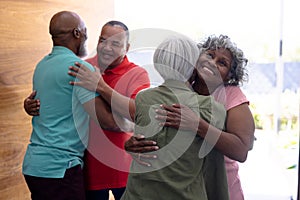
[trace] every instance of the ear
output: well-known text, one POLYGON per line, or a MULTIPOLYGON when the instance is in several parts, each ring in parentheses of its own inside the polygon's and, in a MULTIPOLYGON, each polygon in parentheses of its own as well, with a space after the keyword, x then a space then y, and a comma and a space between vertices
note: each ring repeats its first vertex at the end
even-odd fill
POLYGON ((78 28, 74 28, 73 33, 74 37, 76 38, 80 38, 80 32, 78 28))
POLYGON ((128 52, 130 47, 130 44, 128 42, 126 45, 126 52, 128 52))

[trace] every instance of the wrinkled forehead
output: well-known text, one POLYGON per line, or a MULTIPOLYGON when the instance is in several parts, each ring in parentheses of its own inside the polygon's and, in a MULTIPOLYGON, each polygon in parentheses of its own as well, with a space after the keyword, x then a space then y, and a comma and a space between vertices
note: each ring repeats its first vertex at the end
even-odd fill
POLYGON ((101 33, 100 38, 102 38, 106 40, 119 41, 123 41, 127 39, 127 35, 126 32, 121 26, 117 25, 111 26, 112 25, 107 25, 103 27, 101 33))

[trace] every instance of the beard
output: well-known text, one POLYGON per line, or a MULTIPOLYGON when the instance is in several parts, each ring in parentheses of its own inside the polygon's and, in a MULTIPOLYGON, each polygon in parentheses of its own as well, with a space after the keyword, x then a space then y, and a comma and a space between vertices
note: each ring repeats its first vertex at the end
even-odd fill
POLYGON ((88 53, 86 43, 87 40, 85 40, 81 42, 78 52, 78 56, 81 58, 82 58, 88 55, 88 53))

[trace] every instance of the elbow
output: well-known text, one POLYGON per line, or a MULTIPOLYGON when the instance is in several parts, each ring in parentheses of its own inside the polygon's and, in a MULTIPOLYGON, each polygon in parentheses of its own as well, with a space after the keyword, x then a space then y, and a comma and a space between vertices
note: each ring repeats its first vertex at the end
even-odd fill
POLYGON ((118 128, 118 127, 112 124, 106 123, 105 124, 101 124, 101 127, 104 129, 109 130, 113 130, 118 128))
POLYGON ((229 158, 238 162, 243 163, 247 160, 248 152, 249 151, 241 150, 239 151, 232 152, 230 155, 226 155, 225 153, 225 156, 229 157, 229 158))
MULTIPOLYGON (((117 124, 116 123, 113 118, 107 117, 109 118, 105 118, 105 120, 101 120, 100 124, 103 129, 113 130, 118 128, 117 124)), ((99 118, 98 120, 100 121, 99 118)))
POLYGON ((241 163, 244 163, 247 159, 248 155, 248 151, 245 152, 239 155, 237 159, 235 160, 241 163))
POLYGON ((238 161, 238 162, 243 163, 247 160, 247 155, 243 157, 241 157, 238 161))

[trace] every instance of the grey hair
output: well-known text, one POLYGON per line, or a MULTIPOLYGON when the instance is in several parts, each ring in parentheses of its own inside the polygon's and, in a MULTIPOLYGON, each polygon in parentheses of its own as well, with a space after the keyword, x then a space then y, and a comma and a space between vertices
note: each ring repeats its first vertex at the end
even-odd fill
POLYGON ((248 76, 246 68, 247 62, 248 64, 248 59, 245 58, 242 50, 238 48, 237 47, 235 43, 233 43, 229 37, 225 35, 221 35, 218 37, 214 35, 211 35, 205 40, 201 43, 197 43, 200 50, 200 54, 201 54, 209 50, 215 50, 220 48, 224 48, 229 50, 233 56, 233 60, 230 71, 228 75, 228 79, 225 83, 224 81, 224 85, 234 85, 232 86, 242 85, 242 83, 248 80, 248 76))
POLYGON ((180 35, 181 36, 173 36, 168 38, 161 43, 157 48, 154 53, 153 60, 155 69, 157 70, 164 80, 172 79, 181 81, 186 82, 191 76, 196 65, 197 60, 199 56, 199 50, 196 43, 190 39, 184 36, 180 35))

